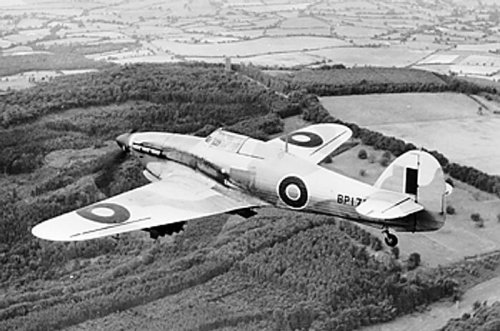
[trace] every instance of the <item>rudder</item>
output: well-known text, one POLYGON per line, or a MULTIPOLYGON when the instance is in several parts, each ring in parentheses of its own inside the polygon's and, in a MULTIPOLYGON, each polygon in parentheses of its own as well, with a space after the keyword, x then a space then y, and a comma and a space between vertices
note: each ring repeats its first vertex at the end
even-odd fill
POLYGON ((435 214, 444 215, 445 205, 446 186, 443 171, 438 161, 430 154, 426 152, 418 150, 413 150, 405 153, 394 160, 381 175, 377 180, 374 186, 378 188, 408 194, 414 197, 416 202, 424 206, 427 211, 435 214))

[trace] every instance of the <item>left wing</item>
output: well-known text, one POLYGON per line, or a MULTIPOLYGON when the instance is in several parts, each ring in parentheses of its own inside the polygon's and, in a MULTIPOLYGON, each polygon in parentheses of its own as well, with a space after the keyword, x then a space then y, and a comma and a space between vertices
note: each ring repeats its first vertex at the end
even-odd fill
POLYGON ((268 141, 267 144, 278 145, 280 148, 285 149, 288 141, 288 152, 316 164, 322 161, 352 136, 352 131, 347 127, 342 125, 330 123, 325 124, 316 124, 295 131, 289 134, 268 141))
POLYGON ((39 238, 56 241, 76 241, 92 239, 137 230, 189 220, 206 216, 223 213, 239 209, 266 205, 266 203, 238 191, 207 180, 194 171, 189 177, 185 174, 174 175, 94 204, 40 223, 32 229, 32 233, 39 238))
POLYGON ((356 209, 358 213, 364 216, 375 219, 392 219, 404 217, 424 209, 424 207, 416 202, 409 196, 407 194, 389 191, 377 191, 366 198, 356 209))

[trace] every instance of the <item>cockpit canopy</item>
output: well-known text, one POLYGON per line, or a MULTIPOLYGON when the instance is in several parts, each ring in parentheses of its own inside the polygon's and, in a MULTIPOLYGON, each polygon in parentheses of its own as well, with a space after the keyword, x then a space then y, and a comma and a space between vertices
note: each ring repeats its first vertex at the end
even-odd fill
POLYGON ((280 149, 275 146, 270 145, 265 142, 242 135, 226 131, 222 129, 219 129, 215 131, 205 139, 206 144, 211 148, 215 148, 229 153, 233 153, 248 156, 255 158, 264 159, 275 157, 280 153, 280 149))
POLYGON ((208 136, 205 141, 209 147, 220 149, 232 153, 238 153, 245 141, 249 139, 249 137, 242 135, 226 131, 222 129, 218 129, 208 136))

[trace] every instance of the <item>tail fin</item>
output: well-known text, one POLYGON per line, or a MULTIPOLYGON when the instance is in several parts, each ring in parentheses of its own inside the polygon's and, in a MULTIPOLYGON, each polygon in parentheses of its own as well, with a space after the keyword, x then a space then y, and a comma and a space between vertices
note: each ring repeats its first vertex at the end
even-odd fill
POLYGON ((447 190, 443 171, 438 161, 430 154, 426 152, 417 150, 412 150, 400 156, 390 164, 377 180, 374 186, 378 188, 398 192, 409 194, 415 197, 415 201, 424 206, 427 211, 435 215, 442 215, 444 219, 445 211, 445 197, 447 190))

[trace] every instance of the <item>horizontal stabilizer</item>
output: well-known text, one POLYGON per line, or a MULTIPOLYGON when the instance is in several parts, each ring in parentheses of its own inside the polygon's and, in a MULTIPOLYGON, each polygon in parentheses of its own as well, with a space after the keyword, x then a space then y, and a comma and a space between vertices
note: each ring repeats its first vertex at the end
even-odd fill
POLYGON ((404 217, 424 209, 424 207, 416 202, 408 195, 396 192, 386 191, 379 191, 369 196, 355 210, 360 214, 367 217, 375 219, 394 219, 404 217))

